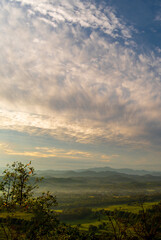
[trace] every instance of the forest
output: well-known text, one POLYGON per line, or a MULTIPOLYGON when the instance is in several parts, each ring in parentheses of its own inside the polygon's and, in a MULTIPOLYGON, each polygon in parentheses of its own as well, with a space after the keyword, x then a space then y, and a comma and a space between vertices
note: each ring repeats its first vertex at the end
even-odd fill
POLYGON ((157 240, 161 239, 161 209, 160 176, 149 176, 147 183, 147 176, 140 177, 135 175, 132 176, 123 174, 112 173, 106 173, 95 176, 94 173, 79 174, 78 176, 54 177, 48 176, 44 178, 39 174, 35 170, 30 163, 26 164, 19 162, 15 162, 7 166, 1 177, 0 190, 1 190, 0 203, 0 239, 17 240, 24 239, 28 240, 39 239, 45 240, 48 239, 63 240, 67 239, 72 240, 108 239, 115 240, 157 240), (133 193, 131 189, 132 184, 133 185, 133 193), (95 185, 95 189, 90 186, 95 185))

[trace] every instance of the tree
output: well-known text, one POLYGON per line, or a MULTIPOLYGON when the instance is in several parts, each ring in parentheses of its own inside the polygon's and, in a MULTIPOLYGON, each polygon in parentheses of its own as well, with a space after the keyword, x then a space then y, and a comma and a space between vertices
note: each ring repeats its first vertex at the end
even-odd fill
POLYGON ((104 214, 108 217, 109 223, 110 223, 112 232, 111 239, 120 240, 161 240, 161 203, 155 205, 150 209, 145 209, 144 204, 144 199, 143 199, 140 205, 141 209, 136 215, 136 213, 126 212, 119 210, 111 211, 111 212, 104 210, 104 214))
POLYGON ((20 162, 15 162, 11 165, 7 165, 8 168, 3 172, 4 175, 2 181, 0 185, 0 189, 3 193, 3 197, 4 205, 9 206, 14 204, 18 204, 20 206, 33 195, 33 190, 37 188, 38 187, 37 183, 42 179, 38 178, 33 178, 35 175, 35 171, 33 167, 31 167, 31 162, 27 163, 26 165, 20 162))
POLYGON ((26 239, 51 239, 49 238, 56 234, 54 234, 56 228, 58 227, 59 223, 57 216, 53 208, 58 205, 57 204, 56 197, 50 194, 50 192, 46 192, 48 193, 42 193, 42 195, 36 198, 30 199, 30 201, 28 201, 29 210, 32 211, 33 215, 33 217, 31 219, 31 226, 28 228, 26 236, 26 239))
POLYGON ((153 206, 151 209, 147 209, 147 211, 144 206, 144 202, 142 203, 141 204, 141 211, 139 211, 138 218, 137 222, 134 224, 132 224, 132 228, 135 235, 136 236, 137 236, 139 240, 149 240, 154 239, 152 240, 157 240, 161 239, 161 203, 158 204, 153 206))
POLYGON ((1 183, 0 184, 0 188, 3 193, 1 200, 1 210, 4 210, 8 212, 8 214, 5 219, 0 219, 0 227, 3 232, 6 239, 18 240, 19 239, 49 239, 52 235, 59 223, 56 213, 53 211, 53 207, 57 205, 56 197, 52 195, 48 192, 41 195, 37 197, 33 197, 33 191, 38 187, 37 183, 43 178, 35 178, 35 171, 33 167, 31 167, 31 162, 27 164, 24 164, 20 162, 14 162, 11 166, 7 164, 7 169, 3 173, 4 175, 1 183), (15 209, 24 213, 29 212, 31 213, 31 217, 30 221, 26 221, 22 219, 17 219, 16 216, 15 209), (9 213, 12 212, 12 215, 9 213))

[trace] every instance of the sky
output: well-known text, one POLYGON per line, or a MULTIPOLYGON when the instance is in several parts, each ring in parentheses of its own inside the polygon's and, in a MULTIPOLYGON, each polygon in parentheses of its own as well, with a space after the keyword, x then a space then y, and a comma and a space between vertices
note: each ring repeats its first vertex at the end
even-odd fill
POLYGON ((137 0, 133 1, 125 0, 27 0, 0 0, 0 7, 0 153, 0 167, 4 167, 8 163, 19 161, 26 163, 31 160, 36 169, 83 169, 93 167, 101 167, 108 166, 116 168, 128 168, 161 171, 161 0, 137 0))

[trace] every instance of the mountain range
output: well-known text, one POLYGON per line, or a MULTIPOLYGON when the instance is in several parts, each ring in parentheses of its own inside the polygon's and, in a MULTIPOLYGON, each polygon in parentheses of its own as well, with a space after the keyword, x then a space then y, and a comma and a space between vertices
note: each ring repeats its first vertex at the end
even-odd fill
POLYGON ((150 171, 144 170, 137 170, 126 168, 119 169, 115 169, 110 167, 100 167, 102 168, 97 167, 97 168, 80 169, 74 170, 37 170, 36 173, 41 176, 48 177, 65 177, 63 178, 70 177, 103 177, 110 176, 114 174, 118 175, 119 174, 133 175, 140 176, 150 175, 153 176, 161 176, 161 172, 150 171))

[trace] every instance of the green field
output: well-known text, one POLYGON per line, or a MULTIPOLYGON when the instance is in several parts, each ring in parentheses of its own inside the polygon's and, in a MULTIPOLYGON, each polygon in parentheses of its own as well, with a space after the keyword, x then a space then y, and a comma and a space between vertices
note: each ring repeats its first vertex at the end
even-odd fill
POLYGON ((0 218, 13 217, 19 219, 30 220, 33 215, 34 214, 29 213, 19 212, 10 213, 4 212, 0 212, 0 218))
MULTIPOLYGON (((103 209, 106 210, 113 211, 117 209, 117 210, 128 211, 133 213, 137 213, 142 209, 140 205, 137 203, 132 204, 134 205, 125 204, 111 205, 107 207, 101 208, 102 207, 98 208, 94 208, 91 210, 96 211, 98 211, 103 209)), ((150 208, 154 205, 159 203, 159 201, 154 201, 156 202, 145 202, 144 205, 144 209, 148 209, 150 208)))
MULTIPOLYGON (((108 219, 106 218, 102 218, 99 220, 96 218, 95 214, 101 210, 104 210, 113 211, 117 210, 125 212, 130 212, 136 214, 138 214, 141 209, 142 209, 140 205, 136 203, 135 203, 132 205, 126 204, 110 205, 106 207, 99 207, 93 208, 91 209, 94 214, 94 215, 92 215, 86 216, 82 218, 73 220, 74 219, 70 220, 70 216, 69 215, 69 219, 64 221, 66 223, 70 224, 75 227, 76 226, 78 226, 80 230, 83 230, 88 231, 91 224, 92 225, 98 227, 99 227, 100 224, 104 223, 108 225, 110 228, 110 224, 108 219)), ((155 202, 145 202, 144 205, 144 210, 149 209, 153 206, 159 203, 158 201, 153 201, 155 202)), ((59 211, 57 211, 61 214, 63 211, 61 210, 59 211)))

